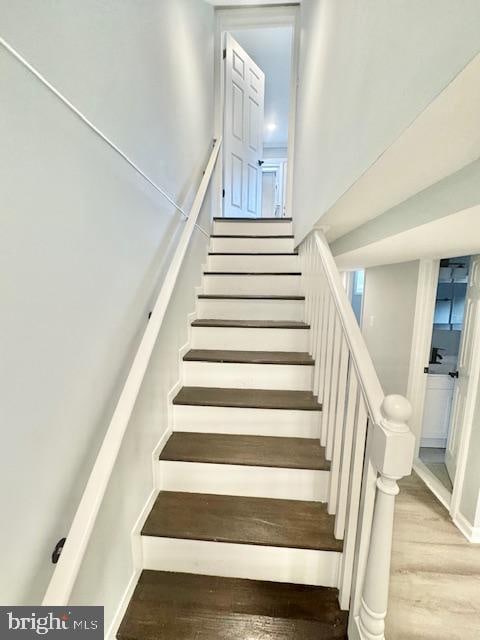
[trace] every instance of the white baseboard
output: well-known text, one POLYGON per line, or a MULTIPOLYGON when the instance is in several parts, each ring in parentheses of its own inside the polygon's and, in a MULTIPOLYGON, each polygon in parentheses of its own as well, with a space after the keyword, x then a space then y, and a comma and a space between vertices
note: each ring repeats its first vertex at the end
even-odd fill
POLYGON ((453 522, 470 543, 480 544, 480 527, 475 527, 467 520, 463 514, 459 513, 453 518, 453 522))
POLYGON ((105 640, 115 640, 118 629, 122 621, 129 603, 132 597, 142 570, 135 570, 132 575, 122 596, 118 607, 110 625, 105 634, 105 640))
POLYGON ((420 446, 424 448, 441 448, 446 449, 447 439, 444 437, 427 437, 421 439, 420 446))
POLYGON ((450 510, 451 494, 441 482, 428 468, 419 458, 414 460, 413 469, 419 476, 426 485, 448 511, 450 510))

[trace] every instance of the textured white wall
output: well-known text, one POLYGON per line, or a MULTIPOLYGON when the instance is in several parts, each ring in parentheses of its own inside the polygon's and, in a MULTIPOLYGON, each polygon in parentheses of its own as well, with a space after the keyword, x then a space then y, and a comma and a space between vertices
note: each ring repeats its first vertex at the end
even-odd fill
POLYGON ((303 0, 301 7, 301 48, 296 118, 294 203, 296 240, 300 241, 317 221, 438 94, 479 50, 480 6, 477 0, 464 0, 460 4, 445 0, 401 0, 394 2, 379 0, 303 0))
POLYGON ((363 307, 362 332, 381 384, 386 394, 395 393, 406 395, 407 389, 417 289, 419 261, 365 269, 365 285, 363 307))
MULTIPOLYGON (((168 264, 183 225, 179 213, 0 46, 0 172, 2 176, 0 192, 0 383, 2 428, 0 501, 2 509, 0 599, 3 603, 35 603, 41 599, 52 570, 49 557, 54 545, 67 531, 140 336, 144 328, 155 290, 168 264)), ((0 0, 0 34, 178 201, 188 207, 211 149, 213 133, 213 8, 200 0, 138 1, 0 0)), ((199 282, 201 257, 206 249, 204 237, 197 232, 181 279, 185 289, 173 307, 181 313, 161 343, 166 350, 156 362, 170 370, 155 375, 169 378, 156 389, 163 399, 176 373, 173 355, 186 338, 186 310, 193 310, 193 284, 199 282)), ((107 554, 97 576, 90 574, 87 601, 112 605, 127 576, 130 554, 123 556, 123 565, 115 568, 107 554)), ((109 513, 111 552, 125 547, 125 530, 148 496, 146 480, 129 495, 123 494, 122 509, 109 513)), ((132 456, 132 483, 151 468, 136 470, 134 462, 144 463, 165 426, 154 411, 155 420, 130 437, 121 456, 132 456)), ((210 210, 202 214, 208 227, 210 210)))

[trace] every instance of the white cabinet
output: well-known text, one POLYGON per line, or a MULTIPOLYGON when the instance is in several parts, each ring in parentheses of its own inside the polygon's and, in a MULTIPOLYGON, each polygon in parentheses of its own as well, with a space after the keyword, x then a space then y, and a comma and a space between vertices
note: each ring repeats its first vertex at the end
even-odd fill
POLYGON ((434 447, 445 448, 447 440, 450 423, 452 401, 454 388, 454 380, 449 375, 435 374, 428 374, 427 387, 424 409, 423 424, 421 444, 422 447, 434 447))

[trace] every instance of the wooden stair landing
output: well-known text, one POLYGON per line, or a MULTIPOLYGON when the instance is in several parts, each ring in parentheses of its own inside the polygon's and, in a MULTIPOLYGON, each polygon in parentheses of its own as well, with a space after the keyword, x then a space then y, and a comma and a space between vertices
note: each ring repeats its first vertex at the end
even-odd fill
POLYGON ((170 437, 159 458, 159 460, 220 464, 316 470, 329 471, 330 463, 325 458, 324 450, 320 445, 318 439, 260 436, 255 436, 220 434, 211 434, 188 432, 174 432, 170 437))
POLYGON ((309 391, 287 390, 253 389, 248 389, 184 386, 173 400, 173 405, 215 406, 220 407, 293 410, 310 411, 321 411, 322 407, 317 401, 316 397, 309 391))
POLYGON ((334 519, 329 515, 325 504, 316 502, 194 493, 161 491, 158 496, 142 530, 142 536, 162 537, 241 544, 341 552, 344 544, 334 537, 334 519))
POLYGON ((117 635, 120 640, 346 640, 347 614, 339 609, 336 589, 301 585, 157 571, 143 571, 117 635))

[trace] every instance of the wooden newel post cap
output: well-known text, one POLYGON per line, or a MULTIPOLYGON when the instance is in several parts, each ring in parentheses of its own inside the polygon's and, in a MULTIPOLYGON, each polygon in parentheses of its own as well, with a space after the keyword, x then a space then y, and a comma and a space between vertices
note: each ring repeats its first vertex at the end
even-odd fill
POLYGON ((405 397, 398 395, 389 395, 384 398, 381 407, 381 417, 380 424, 375 424, 372 440, 371 453, 371 459, 378 472, 393 479, 397 479, 410 474, 413 462, 415 439, 407 424, 411 414, 411 405, 405 397))
POLYGON ((412 408, 408 399, 403 396, 394 394, 385 397, 381 406, 381 410, 384 426, 395 431, 408 431, 408 420, 410 419, 412 412, 412 408))

